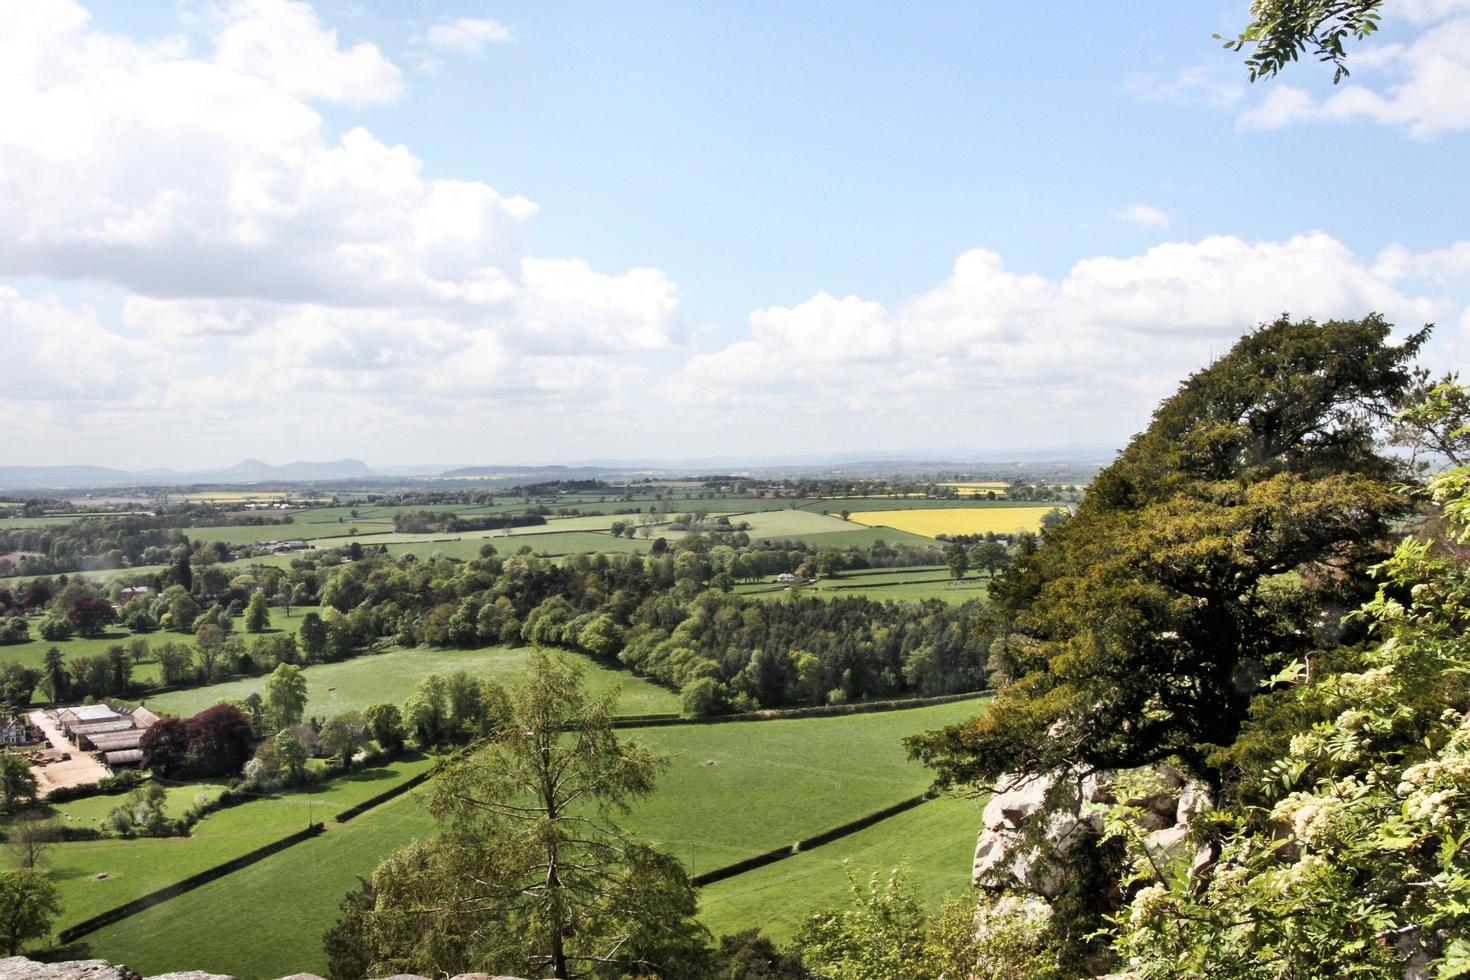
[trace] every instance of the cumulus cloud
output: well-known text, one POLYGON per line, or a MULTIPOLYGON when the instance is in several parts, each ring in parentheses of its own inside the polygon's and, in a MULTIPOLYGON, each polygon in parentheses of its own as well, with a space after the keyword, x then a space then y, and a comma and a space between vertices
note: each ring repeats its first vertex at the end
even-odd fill
MULTIPOLYGON (((865 426, 946 423, 971 418, 979 442, 1047 432, 1047 418, 1068 418, 1071 430, 1051 430, 1051 442, 1117 433, 1115 418, 1098 415, 1096 405, 1144 419, 1150 405, 1215 352, 1226 350, 1241 333, 1284 312, 1323 319, 1379 311, 1407 327, 1448 314, 1453 308, 1444 297, 1403 293, 1383 256, 1374 264, 1360 260, 1343 244, 1320 231, 1279 242, 1248 242, 1228 235, 1160 245, 1133 256, 1088 258, 1055 279, 1008 270, 998 254, 980 249, 962 254, 945 281, 891 309, 853 295, 839 300, 822 292, 795 306, 766 308, 750 315, 750 337, 692 358, 659 389, 672 402, 700 405, 717 417, 729 407, 749 408, 748 394, 760 393, 763 412, 835 418, 846 412, 862 412, 865 426)), ((1437 268, 1445 262, 1440 253, 1405 253, 1394 259, 1397 268, 1437 268)), ((1460 244, 1442 254, 1459 256, 1460 244)))
POLYGON ((1444 133, 1470 129, 1470 17, 1470 5, 1460 0, 1422 0, 1404 5, 1404 20, 1422 31, 1407 42, 1387 43, 1363 48, 1352 56, 1353 81, 1340 86, 1322 99, 1297 86, 1284 85, 1274 88, 1260 104, 1242 113, 1237 122, 1242 128, 1277 129, 1304 122, 1345 122, 1363 120, 1402 128, 1415 138, 1428 139, 1444 133), (1358 80, 1380 76, 1384 82, 1374 86, 1358 80))
POLYGON ((422 43, 437 52, 481 57, 490 44, 508 42, 514 40, 514 32, 501 22, 491 19, 461 17, 456 19, 441 21, 431 26, 423 35, 422 43))
POLYGON ((1143 203, 1136 203, 1115 212, 1115 217, 1126 222, 1163 229, 1167 229, 1171 223, 1168 215, 1158 209, 1143 203))

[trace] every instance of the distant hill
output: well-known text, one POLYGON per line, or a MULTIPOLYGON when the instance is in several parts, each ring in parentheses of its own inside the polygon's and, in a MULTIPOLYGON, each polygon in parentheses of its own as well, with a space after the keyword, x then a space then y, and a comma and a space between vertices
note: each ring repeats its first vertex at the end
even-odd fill
POLYGON ((95 466, 79 465, 64 466, 0 466, 0 488, 17 489, 52 487, 89 487, 123 485, 137 482, 137 475, 126 471, 95 466))
POLYGON ((40 466, 0 466, 0 488, 9 490, 81 488, 215 483, 306 482, 369 479, 378 475, 362 461, 354 459, 318 462, 301 461, 274 465, 255 459, 247 459, 226 470, 180 471, 161 469, 133 471, 86 465, 40 466))
POLYGON ((375 477, 375 472, 362 461, 350 458, 335 461, 317 462, 300 461, 278 465, 272 465, 256 459, 247 459, 224 471, 204 474, 205 478, 247 482, 337 480, 375 477))

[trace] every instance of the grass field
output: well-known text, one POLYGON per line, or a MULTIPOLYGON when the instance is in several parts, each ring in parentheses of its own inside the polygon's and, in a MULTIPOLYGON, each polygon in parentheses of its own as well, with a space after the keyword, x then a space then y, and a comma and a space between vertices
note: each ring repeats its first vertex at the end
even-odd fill
MULTIPOLYGON (((499 534, 477 538, 387 545, 388 553, 394 556, 411 553, 423 560, 436 553, 443 557, 465 560, 478 557, 481 546, 489 541, 502 556, 513 554, 523 546, 529 546, 536 555, 551 556, 596 552, 617 553, 641 553, 650 550, 654 538, 615 538, 610 534, 591 531, 569 531, 509 537, 499 534)), ((371 539, 365 539, 364 544, 371 543, 371 539)), ((655 536, 669 536, 665 532, 655 536)))
POLYGON ((916 709, 839 717, 646 729, 637 731, 636 737, 671 760, 654 796, 636 807, 626 823, 630 828, 661 845, 688 864, 690 841, 694 841, 694 871, 706 870, 800 838, 919 793, 931 783, 931 773, 907 759, 901 738, 974 716, 978 702, 970 701, 916 709))
MULTIPOLYGON (((520 678, 528 648, 492 647, 478 650, 400 649, 302 669, 308 688, 307 715, 323 717, 381 702, 402 704, 422 677, 435 673, 447 674, 459 670, 513 684, 520 678)), ((584 657, 567 654, 585 666, 587 685, 599 691, 613 684, 621 684, 620 713, 635 714, 679 711, 678 695, 630 673, 602 667, 584 657)), ((147 701, 149 709, 169 714, 190 715, 219 702, 247 697, 251 692, 263 692, 267 678, 256 677, 162 694, 147 701)))
MULTIPOLYGON (((934 598, 957 604, 973 599, 984 599, 987 593, 990 578, 980 573, 973 573, 960 580, 954 580, 946 566, 917 566, 904 568, 866 569, 843 572, 839 577, 821 580, 800 590, 802 594, 827 598, 850 597, 863 597, 879 601, 914 601, 934 598)), ((789 594, 789 587, 767 579, 763 581, 736 585, 736 593, 760 597, 776 598, 789 594)))
POLYGON ((745 874, 706 886, 701 891, 701 918, 716 936, 757 925, 779 941, 787 941, 808 913, 817 909, 850 904, 849 875, 864 884, 870 874, 904 866, 915 892, 934 909, 946 895, 966 894, 980 818, 977 802, 942 796, 852 835, 745 874))
MULTIPOLYGON (((904 759, 899 737, 970 716, 978 707, 974 701, 921 709, 837 718, 689 726, 626 732, 673 756, 654 798, 640 805, 628 822, 637 832, 656 836, 687 863, 690 839, 695 841, 695 864, 701 867, 723 855, 739 857, 815 832, 917 792, 929 782, 925 771, 904 759)), ((187 967, 233 974, 244 980, 261 980, 303 970, 326 972, 320 936, 337 919, 340 897, 389 853, 433 829, 417 800, 420 790, 393 801, 319 837, 86 937, 85 954, 125 962, 143 974, 187 967)), ((926 896, 963 886, 977 820, 970 818, 967 847, 958 846, 958 821, 933 821, 942 812, 925 803, 887 835, 877 826, 833 845, 876 867, 888 867, 888 848, 913 863, 915 883, 926 896), (916 836, 943 833, 943 844, 916 836)), ((709 913, 720 932, 755 925, 789 933, 806 909, 841 896, 845 882, 818 850, 764 870, 786 876, 792 891, 783 906, 774 907, 732 880, 710 889, 709 913)))
MULTIPOLYGON (((0 664, 15 662, 40 670, 48 650, 56 646, 68 662, 79 657, 95 658, 105 656, 107 649, 114 645, 126 645, 136 638, 142 637, 152 647, 171 641, 193 645, 193 635, 162 630, 146 633, 132 633, 118 626, 97 637, 74 637, 63 641, 49 641, 39 638, 39 627, 42 617, 30 617, 32 639, 28 643, 0 646, 0 664)), ((306 612, 313 611, 315 607, 294 607, 289 617, 280 609, 271 609, 271 628, 267 633, 287 632, 295 636, 306 612)), ((157 661, 150 656, 132 667, 133 680, 144 682, 156 682, 159 678, 157 661)), ((239 632, 248 645, 258 634, 239 632)))
POLYGON ((804 538, 809 535, 847 531, 853 529, 852 525, 838 517, 802 510, 773 510, 763 512, 731 516, 731 524, 750 523, 750 539, 787 539, 804 538))
MULTIPOLYGON (((935 545, 934 539, 885 527, 865 527, 849 522, 849 530, 800 535, 798 539, 812 548, 820 550, 825 549, 868 548, 881 541, 889 545, 903 544, 924 547, 935 545)), ((770 542, 776 543, 789 539, 773 537, 770 542)))
MULTIPOLYGON (((105 839, 58 844, 46 855, 46 866, 61 890, 62 913, 56 927, 62 928, 303 828, 308 821, 330 821, 337 813, 432 766, 436 760, 428 755, 407 758, 304 789, 280 794, 213 813, 196 824, 190 837, 174 838, 105 839)), ((206 792, 189 783, 180 790, 183 794, 206 792)))
POLYGON ((868 525, 890 527, 907 532, 931 537, 938 534, 983 534, 993 532, 999 534, 1039 530, 1042 517, 1057 508, 1051 505, 1041 506, 1032 505, 1023 507, 979 508, 971 507, 920 509, 908 511, 881 510, 852 513, 851 520, 868 525))

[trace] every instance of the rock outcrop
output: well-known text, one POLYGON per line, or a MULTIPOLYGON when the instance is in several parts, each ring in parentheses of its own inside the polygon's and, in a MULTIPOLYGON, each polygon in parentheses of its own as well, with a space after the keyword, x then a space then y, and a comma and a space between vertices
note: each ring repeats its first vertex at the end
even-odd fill
MULTIPOLYGON (((1121 802, 1134 809, 1148 850, 1159 859, 1173 860, 1186 855, 1191 819, 1211 806, 1208 788, 1168 765, 1158 764, 1147 769, 1086 774, 1064 772, 1032 777, 1005 776, 985 808, 973 866, 973 881, 977 887, 994 891, 1017 891, 1049 898, 1056 896, 1065 882, 1065 870, 1059 862, 1086 831, 1101 832, 1104 806, 1121 802)), ((1202 868, 1210 862, 1207 854, 1195 855, 1195 866, 1202 868)))

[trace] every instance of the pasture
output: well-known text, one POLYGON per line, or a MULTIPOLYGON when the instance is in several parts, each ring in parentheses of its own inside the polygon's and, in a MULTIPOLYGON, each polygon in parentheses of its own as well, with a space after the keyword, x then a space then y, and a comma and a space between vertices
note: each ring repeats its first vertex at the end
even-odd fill
MULTIPOLYGON (((124 839, 112 838, 56 844, 46 856, 46 865, 61 891, 62 913, 56 925, 62 928, 306 827, 307 821, 330 821, 337 813, 431 767, 437 758, 419 754, 323 783, 262 797, 258 800, 214 812, 197 823, 189 837, 124 839)), ((191 783, 174 787, 192 804, 191 795, 209 795, 214 787, 191 783)), ((112 806, 119 798, 107 797, 112 806)))
POLYGON ((980 822, 980 804, 972 800, 941 796, 844 838, 741 875, 705 886, 700 893, 701 918, 716 936, 757 925, 778 941, 787 942, 808 914, 820 908, 846 906, 850 900, 849 879, 865 884, 869 875, 902 866, 915 893, 933 909, 948 895, 962 895, 969 891, 970 867, 980 822))
MULTIPOLYGON (((301 673, 307 683, 308 702, 305 709, 309 716, 326 717, 348 710, 359 710, 378 702, 402 705, 422 677, 435 673, 448 674, 462 669, 477 677, 491 677, 503 683, 515 683, 521 675, 528 649, 496 646, 477 650, 445 650, 426 648, 400 648, 377 654, 368 654, 340 662, 305 667, 301 673)), ((615 671, 573 654, 565 654, 585 666, 587 687, 599 691, 618 683, 622 688, 619 711, 628 714, 678 712, 678 695, 626 671, 615 671)), ((161 713, 191 715, 222 701, 242 699, 253 693, 263 693, 267 677, 261 676, 166 693, 147 700, 148 708, 161 713)))
MULTIPOLYGON (((938 599, 954 604, 985 598, 990 578, 982 574, 972 573, 962 580, 954 580, 947 566, 916 566, 904 568, 863 569, 846 571, 835 577, 820 579, 815 583, 800 587, 801 594, 824 598, 861 597, 879 601, 917 601, 927 599, 938 599)), ((777 598, 790 594, 790 587, 768 578, 763 581, 736 585, 736 593, 769 598, 777 598)))
POLYGON ((1034 505, 1022 507, 983 508, 946 508, 872 511, 852 513, 851 520, 872 526, 882 526, 930 537, 940 534, 955 535, 1011 534, 1024 531, 1039 532, 1042 517, 1057 508, 1049 505, 1041 506, 1034 505))
MULTIPOLYGON (((640 804, 625 822, 634 832, 656 837, 680 858, 702 868, 806 836, 921 791, 929 781, 924 769, 904 759, 901 736, 971 717, 979 703, 970 701, 912 710, 834 718, 733 723, 624 731, 670 756, 670 766, 652 797, 640 804)), ((326 971, 320 938, 336 919, 342 895, 395 849, 434 830, 419 801, 427 787, 384 804, 344 825, 331 824, 325 834, 86 937, 87 955, 122 961, 146 974, 185 967, 233 974, 245 980, 260 980, 302 970, 326 971)), ((893 864, 885 853, 893 842, 914 867, 914 881, 926 896, 963 887, 978 819, 966 813, 969 841, 959 846, 958 816, 927 803, 893 820, 909 819, 884 833, 885 822, 829 845, 879 868, 893 864), (943 834, 943 843, 917 836, 943 834)), ((711 924, 723 932, 756 925, 788 934, 807 908, 840 896, 845 884, 821 848, 762 870, 794 881, 792 899, 774 906, 733 879, 709 889, 711 924)), ((238 809, 244 820, 255 803, 238 809)))
POLYGON ((801 510, 771 510, 763 512, 733 515, 729 518, 732 524, 748 523, 750 528, 748 532, 752 540, 805 539, 813 535, 854 530, 852 524, 837 517, 801 510))

